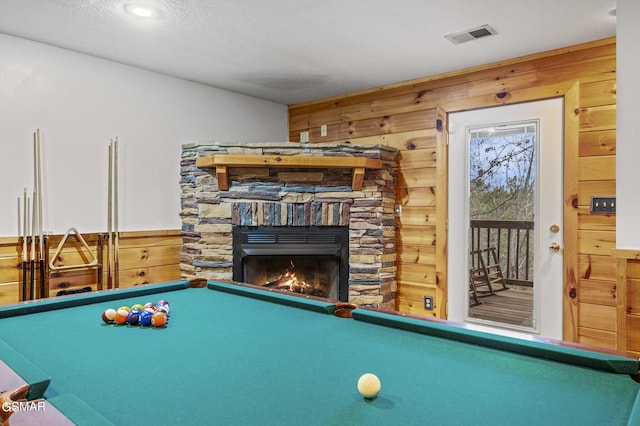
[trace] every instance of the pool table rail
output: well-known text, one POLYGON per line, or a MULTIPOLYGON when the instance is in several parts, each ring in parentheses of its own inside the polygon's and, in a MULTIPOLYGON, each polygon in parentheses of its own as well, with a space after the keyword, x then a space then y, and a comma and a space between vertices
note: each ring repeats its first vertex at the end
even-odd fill
POLYGON ((472 329, 467 324, 379 308, 365 308, 354 311, 353 315, 355 319, 407 330, 500 350, 557 361, 610 372, 630 375, 635 380, 640 382, 640 360, 632 354, 626 352, 571 342, 535 336, 531 336, 526 339, 484 332, 472 329))
POLYGON ((336 315, 418 333, 430 335, 499 350, 556 361, 619 374, 629 374, 635 381, 640 381, 640 363, 638 358, 628 353, 575 343, 533 336, 527 340, 519 338, 489 333, 472 329, 466 324, 378 308, 365 308, 343 302, 267 288, 255 285, 230 281, 210 280, 207 284, 209 288, 286 304, 329 313, 336 315))
POLYGON ((53 298, 33 300, 0 307, 0 319, 54 310, 67 308, 84 305, 88 303, 101 303, 106 301, 115 300, 125 297, 132 296, 139 296, 148 295, 165 291, 179 290, 197 286, 202 282, 198 280, 194 282, 187 280, 181 280, 179 281, 149 285, 144 285, 123 289, 110 289, 78 294, 60 296, 53 298))

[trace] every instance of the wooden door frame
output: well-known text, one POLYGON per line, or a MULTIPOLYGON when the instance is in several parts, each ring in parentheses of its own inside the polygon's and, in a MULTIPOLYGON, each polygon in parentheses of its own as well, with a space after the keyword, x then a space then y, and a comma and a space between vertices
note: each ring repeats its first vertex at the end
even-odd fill
POLYGON ((499 93, 492 96, 486 95, 441 103, 436 108, 436 140, 437 144, 436 195, 436 266, 437 300, 440 300, 438 313, 439 318, 447 318, 448 294, 447 268, 448 258, 448 206, 449 202, 448 191, 448 115, 452 113, 485 108, 489 107, 558 98, 564 99, 563 195, 563 289, 562 302, 563 340, 578 342, 578 303, 577 299, 578 247, 578 171, 579 125, 579 81, 573 80, 551 85, 499 93))

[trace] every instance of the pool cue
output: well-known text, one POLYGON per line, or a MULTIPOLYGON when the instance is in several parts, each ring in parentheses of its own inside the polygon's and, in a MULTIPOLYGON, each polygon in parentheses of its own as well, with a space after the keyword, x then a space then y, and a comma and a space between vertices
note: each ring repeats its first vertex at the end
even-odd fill
POLYGON ((32 215, 31 236, 31 244, 30 267, 30 281, 29 296, 29 300, 34 300, 35 280, 35 259, 36 255, 35 250, 35 237, 36 215, 36 206, 37 202, 35 190, 33 193, 31 211, 32 215))
POLYGON ((32 217, 31 240, 31 253, 30 260, 31 270, 29 294, 29 300, 35 300, 35 287, 36 265, 35 258, 36 260, 36 233, 38 225, 37 218, 38 220, 37 211, 38 206, 37 191, 37 133, 33 132, 33 167, 34 187, 32 195, 32 204, 31 209, 32 217))
POLYGON ((111 140, 109 146, 108 176, 108 222, 107 226, 108 230, 107 247, 107 288, 112 288, 112 246, 113 242, 112 227, 112 180, 113 158, 113 140, 111 140))
POLYGON ((22 301, 26 301, 27 287, 27 261, 28 257, 27 250, 27 224, 28 210, 27 189, 25 188, 23 197, 23 224, 22 228, 23 246, 22 279, 22 301))
POLYGON ((39 234, 38 238, 39 246, 39 286, 40 298, 44 298, 45 294, 45 262, 44 249, 43 226, 43 214, 42 191, 42 175, 40 130, 37 129, 37 136, 36 140, 37 152, 37 186, 38 208, 38 226, 39 234))
POLYGON ((116 136, 114 143, 114 170, 113 174, 114 178, 113 187, 113 205, 114 245, 113 251, 114 261, 114 287, 119 289, 119 248, 118 209, 118 139, 116 136))

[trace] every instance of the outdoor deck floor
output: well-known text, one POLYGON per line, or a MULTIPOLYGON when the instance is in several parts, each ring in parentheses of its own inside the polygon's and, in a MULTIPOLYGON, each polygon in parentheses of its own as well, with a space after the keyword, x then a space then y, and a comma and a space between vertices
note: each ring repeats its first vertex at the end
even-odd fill
POLYGON ((533 327, 533 293, 532 289, 519 290, 519 289, 511 288, 507 290, 496 292, 494 295, 478 298, 482 304, 469 307, 469 316, 475 318, 530 328, 533 327))

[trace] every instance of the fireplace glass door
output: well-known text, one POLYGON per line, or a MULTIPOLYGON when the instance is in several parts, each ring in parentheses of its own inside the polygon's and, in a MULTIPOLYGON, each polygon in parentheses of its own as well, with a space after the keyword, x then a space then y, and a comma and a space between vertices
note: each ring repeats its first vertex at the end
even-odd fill
POLYGON ((271 288, 344 301, 348 300, 349 259, 348 250, 349 232, 347 227, 247 227, 237 226, 232 229, 233 241, 233 280, 271 288))

